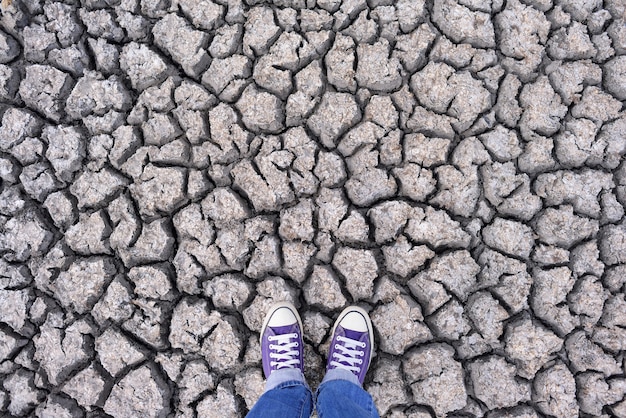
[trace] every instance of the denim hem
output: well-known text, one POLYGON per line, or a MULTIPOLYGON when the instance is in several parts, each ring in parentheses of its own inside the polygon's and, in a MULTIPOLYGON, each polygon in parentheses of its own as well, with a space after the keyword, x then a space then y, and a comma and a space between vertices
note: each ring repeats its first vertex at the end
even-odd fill
POLYGON ((300 369, 283 369, 272 372, 266 381, 265 392, 269 391, 280 386, 281 385, 286 382, 297 382, 304 385, 308 388, 308 385, 306 383, 305 378, 300 369))

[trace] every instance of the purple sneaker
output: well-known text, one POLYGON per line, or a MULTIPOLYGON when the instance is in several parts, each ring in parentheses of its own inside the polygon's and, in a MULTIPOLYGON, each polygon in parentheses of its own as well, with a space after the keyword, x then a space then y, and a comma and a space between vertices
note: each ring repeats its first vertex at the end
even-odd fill
POLYGON ((262 359, 263 369, 267 379, 272 372, 281 369, 298 369, 303 373, 303 354, 302 323, 299 315, 295 307, 290 302, 281 302, 274 305, 267 314, 261 332, 260 340, 262 355, 262 359))
POLYGON ((373 352, 373 330, 371 321, 367 312, 357 306, 352 306, 345 309, 340 315, 335 323, 329 353, 327 367, 327 371, 339 368, 347 370, 354 374, 362 385, 368 369, 373 352))

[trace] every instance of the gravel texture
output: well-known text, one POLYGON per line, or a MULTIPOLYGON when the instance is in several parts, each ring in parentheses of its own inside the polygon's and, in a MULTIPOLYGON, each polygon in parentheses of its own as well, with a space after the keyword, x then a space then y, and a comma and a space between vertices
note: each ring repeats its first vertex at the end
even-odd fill
POLYGON ((626 7, 623 0, 96 0, 12 0, 0 5, 0 415, 10 417, 243 417, 262 393, 264 384, 258 338, 266 310, 276 301, 289 300, 299 307, 305 329, 306 375, 315 389, 322 377, 333 321, 344 307, 356 303, 371 313, 377 350, 364 385, 384 418, 465 417, 626 417, 626 7))

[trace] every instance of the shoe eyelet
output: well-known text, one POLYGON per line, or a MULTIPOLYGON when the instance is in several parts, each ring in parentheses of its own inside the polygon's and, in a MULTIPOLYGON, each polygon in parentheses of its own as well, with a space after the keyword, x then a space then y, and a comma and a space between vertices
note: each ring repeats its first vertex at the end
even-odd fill
POLYGON ((297 342, 293 343, 295 344, 294 347, 298 347, 299 345, 299 343, 297 342))
POLYGON ((339 349, 340 345, 339 347, 339 344, 335 344, 334 348, 337 349, 339 349))
POLYGON ((364 351, 359 351, 359 355, 362 356, 364 356, 365 352, 364 354, 364 351))

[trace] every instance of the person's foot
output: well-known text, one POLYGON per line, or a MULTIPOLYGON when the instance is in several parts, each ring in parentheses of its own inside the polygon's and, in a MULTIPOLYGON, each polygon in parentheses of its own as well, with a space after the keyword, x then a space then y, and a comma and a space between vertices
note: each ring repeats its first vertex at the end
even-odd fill
POLYGON ((281 302, 276 304, 270 309, 265 318, 260 337, 260 342, 262 354, 262 359, 263 369, 267 379, 273 371, 284 369, 298 369, 303 373, 303 355, 302 322, 296 309, 290 302, 281 302))
POLYGON ((373 353, 373 330, 371 321, 367 312, 357 306, 352 306, 345 309, 340 315, 335 323, 329 353, 327 365, 327 371, 335 369, 343 369, 352 372, 358 379, 362 385, 373 353))

